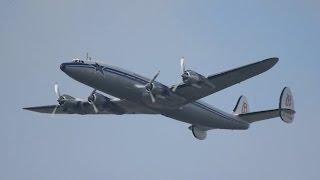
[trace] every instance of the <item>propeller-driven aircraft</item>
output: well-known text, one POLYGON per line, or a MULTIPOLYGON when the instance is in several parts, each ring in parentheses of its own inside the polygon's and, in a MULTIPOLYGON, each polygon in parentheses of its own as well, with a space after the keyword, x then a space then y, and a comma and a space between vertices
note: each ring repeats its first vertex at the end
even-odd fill
POLYGON ((28 107, 23 109, 42 113, 61 114, 79 114, 83 115, 92 114, 113 114, 117 115, 132 114, 160 114, 167 117, 190 124, 189 128, 196 139, 203 140, 207 137, 207 131, 213 129, 220 129, 243 130, 248 129, 251 123, 263 120, 279 117, 286 123, 292 123, 295 113, 293 96, 289 88, 285 86, 280 96, 279 107, 274 109, 255 112, 249 112, 249 105, 245 96, 240 96, 232 113, 226 113, 200 100, 205 97, 246 80, 262 73, 270 69, 278 62, 278 58, 271 58, 213 75, 205 76, 186 68, 184 58, 181 59, 181 74, 182 82, 176 85, 169 87, 161 83, 156 81, 160 71, 156 73, 154 77, 150 79, 117 67, 94 61, 87 57, 86 60, 75 59, 71 62, 63 63, 59 66, 61 70, 73 79, 94 88, 86 100, 78 99, 66 94, 60 94, 58 83, 54 85, 55 93, 58 99, 58 104, 46 106, 28 107))

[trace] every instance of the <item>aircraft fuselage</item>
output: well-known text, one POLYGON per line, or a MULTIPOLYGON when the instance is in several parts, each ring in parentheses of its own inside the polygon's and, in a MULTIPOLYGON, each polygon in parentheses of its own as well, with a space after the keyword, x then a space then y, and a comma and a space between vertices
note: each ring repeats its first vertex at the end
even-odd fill
POLYGON ((90 61, 84 61, 80 63, 79 62, 63 63, 60 67, 62 71, 72 78, 93 88, 121 99, 124 99, 137 104, 137 106, 143 106, 159 113, 165 116, 200 127, 203 127, 209 129, 249 129, 249 123, 242 120, 232 114, 226 113, 203 102, 197 101, 185 104, 186 101, 184 97, 179 96, 172 91, 172 89, 158 82, 154 82, 156 92, 155 96, 156 102, 152 102, 145 88, 141 88, 151 80, 147 78, 120 68, 90 61))

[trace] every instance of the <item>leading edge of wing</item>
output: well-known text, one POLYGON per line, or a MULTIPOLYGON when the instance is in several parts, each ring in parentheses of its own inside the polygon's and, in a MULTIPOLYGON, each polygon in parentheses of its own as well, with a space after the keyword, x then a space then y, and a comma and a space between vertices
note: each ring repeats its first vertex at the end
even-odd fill
POLYGON ((250 64, 233 69, 212 75, 207 77, 210 82, 215 86, 213 88, 203 85, 199 88, 195 88, 191 85, 183 83, 177 87, 176 93, 181 96, 186 98, 188 102, 192 102, 212 94, 229 87, 241 82, 258 75, 268 70, 274 66, 279 60, 276 56, 272 58, 269 58, 261 61, 250 64))
POLYGON ((253 72, 252 75, 247 77, 245 80, 257 75, 258 75, 272 68, 279 60, 279 58, 275 57, 271 58, 265 59, 264 60, 253 63, 243 66, 229 70, 225 71, 226 72, 219 73, 212 75, 211 75, 207 77, 209 80, 213 78, 217 78, 236 71, 246 70, 250 69, 254 69, 256 70, 254 74, 253 72))

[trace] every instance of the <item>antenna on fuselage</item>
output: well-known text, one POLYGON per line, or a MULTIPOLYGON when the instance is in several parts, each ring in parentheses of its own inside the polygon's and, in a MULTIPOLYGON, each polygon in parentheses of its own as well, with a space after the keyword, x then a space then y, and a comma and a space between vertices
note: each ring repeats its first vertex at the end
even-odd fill
POLYGON ((86 58, 87 62, 89 60, 90 62, 92 58, 90 57, 88 51, 86 54, 86 58))

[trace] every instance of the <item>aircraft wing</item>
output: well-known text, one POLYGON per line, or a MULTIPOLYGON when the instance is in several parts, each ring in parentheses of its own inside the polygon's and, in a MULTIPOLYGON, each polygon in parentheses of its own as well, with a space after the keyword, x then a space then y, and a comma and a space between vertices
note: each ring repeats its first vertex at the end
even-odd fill
POLYGON ((89 114, 114 114, 118 115, 125 114, 157 114, 157 112, 155 112, 149 109, 147 109, 136 104, 123 100, 116 100, 112 102, 116 105, 111 106, 99 107, 98 108, 98 112, 96 113, 94 110, 93 106, 87 102, 84 102, 80 105, 71 106, 66 108, 66 107, 59 105, 53 105, 41 106, 29 107, 23 108, 23 109, 41 113, 47 113, 52 114, 55 110, 55 114, 83 114, 81 115, 89 114))
POLYGON ((268 70, 274 66, 278 62, 278 58, 270 58, 264 60, 234 69, 213 75, 208 76, 207 78, 212 85, 213 86, 208 86, 204 81, 195 85, 182 83, 177 88, 175 92, 179 95, 185 98, 187 102, 185 103, 189 103, 197 100, 212 94, 229 87, 246 80, 262 73, 268 70))
POLYGON ((57 106, 57 109, 55 113, 56 114, 64 114, 61 112, 63 112, 61 107, 58 106, 60 105, 45 105, 47 106, 42 106, 26 107, 22 109, 26 110, 42 113, 53 113, 54 110, 57 106))

